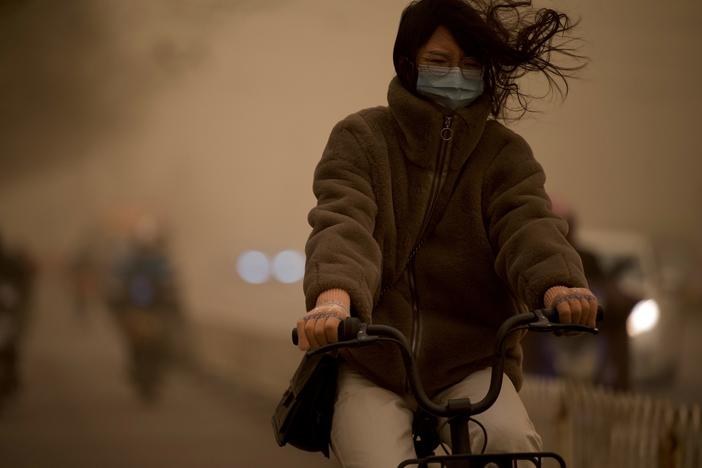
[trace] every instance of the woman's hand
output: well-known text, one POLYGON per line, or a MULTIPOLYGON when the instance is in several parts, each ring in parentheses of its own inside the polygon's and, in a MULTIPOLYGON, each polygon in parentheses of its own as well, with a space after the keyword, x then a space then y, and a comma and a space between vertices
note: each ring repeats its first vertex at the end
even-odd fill
POLYGON ((299 337, 298 347, 304 351, 338 341, 338 327, 340 322, 350 316, 350 298, 347 292, 340 289, 331 289, 320 294, 317 300, 315 308, 306 313, 304 317, 297 322, 298 337, 299 337))
POLYGON ((547 290, 544 296, 544 304, 547 309, 557 309, 560 323, 567 324, 578 324, 593 328, 595 328, 598 302, 597 299, 589 289, 585 288, 571 288, 563 286, 554 286, 547 290))

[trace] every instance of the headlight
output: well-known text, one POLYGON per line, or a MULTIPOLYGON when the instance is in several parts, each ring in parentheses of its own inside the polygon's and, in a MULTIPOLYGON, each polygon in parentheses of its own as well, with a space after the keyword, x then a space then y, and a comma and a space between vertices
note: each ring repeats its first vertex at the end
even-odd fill
POLYGON ((655 328, 658 323, 660 313, 658 303, 652 299, 647 299, 639 302, 634 306, 627 320, 627 332, 630 337, 634 337, 647 332, 655 328))

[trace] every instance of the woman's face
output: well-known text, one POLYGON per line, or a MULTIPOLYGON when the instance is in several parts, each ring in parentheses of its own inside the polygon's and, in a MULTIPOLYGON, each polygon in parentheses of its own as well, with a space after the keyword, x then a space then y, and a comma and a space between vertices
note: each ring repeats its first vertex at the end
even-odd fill
POLYGON ((451 68, 454 67, 459 67, 463 69, 470 69, 481 68, 479 63, 474 57, 466 57, 464 53, 449 30, 443 26, 439 26, 434 32, 427 42, 419 49, 416 59, 417 65, 426 65, 451 68))

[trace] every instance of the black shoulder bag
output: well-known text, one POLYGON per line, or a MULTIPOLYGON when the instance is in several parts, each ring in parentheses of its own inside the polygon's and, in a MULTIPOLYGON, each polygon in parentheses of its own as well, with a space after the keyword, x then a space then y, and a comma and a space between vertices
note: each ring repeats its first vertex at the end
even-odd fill
POLYGON ((331 355, 322 353, 311 356, 305 354, 290 382, 289 386, 275 410, 272 420, 275 438, 279 446, 289 444, 299 449, 312 452, 322 452, 328 459, 329 453, 331 425, 336 394, 338 362, 336 357, 331 355))

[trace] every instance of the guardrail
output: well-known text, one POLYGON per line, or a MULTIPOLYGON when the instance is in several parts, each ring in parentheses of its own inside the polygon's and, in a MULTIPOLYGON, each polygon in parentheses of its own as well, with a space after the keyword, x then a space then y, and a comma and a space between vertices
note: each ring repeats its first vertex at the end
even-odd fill
POLYGON ((537 429, 544 439, 544 448, 561 453, 570 468, 610 467, 617 468, 702 468, 702 411, 699 405, 676 405, 669 401, 631 393, 621 393, 580 383, 528 376, 520 394, 537 429))

